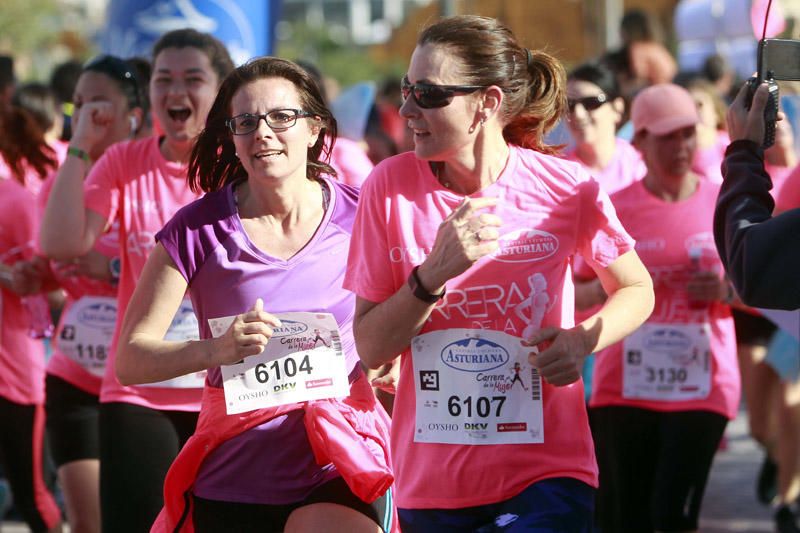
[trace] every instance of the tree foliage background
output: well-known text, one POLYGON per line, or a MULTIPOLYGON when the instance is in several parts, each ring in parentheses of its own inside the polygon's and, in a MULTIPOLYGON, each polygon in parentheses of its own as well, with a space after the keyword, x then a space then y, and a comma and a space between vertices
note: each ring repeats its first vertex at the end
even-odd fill
POLYGON ((83 59, 91 53, 92 47, 90 40, 91 30, 85 26, 85 17, 71 8, 56 0, 0 0, 0 53, 12 55, 15 59, 15 69, 20 79, 45 79, 54 65, 62 60, 73 57, 83 59))

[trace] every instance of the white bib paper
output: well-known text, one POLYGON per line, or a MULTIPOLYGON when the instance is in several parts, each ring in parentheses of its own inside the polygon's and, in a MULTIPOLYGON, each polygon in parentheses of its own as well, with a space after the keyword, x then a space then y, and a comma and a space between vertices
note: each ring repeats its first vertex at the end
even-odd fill
POLYGON ((710 326, 706 324, 668 324, 646 323, 623 341, 623 398, 667 401, 682 401, 706 398, 710 392, 711 382, 710 326))
MULTIPOLYGON (((198 322, 191 303, 191 299, 185 298, 175 315, 171 324, 164 337, 164 340, 181 342, 179 341, 199 340, 199 335, 198 322)), ((182 389, 193 388, 203 388, 207 372, 204 370, 163 381, 141 385, 147 387, 170 388, 178 388, 182 389)))
POLYGON ((479 445, 500 444, 544 443, 541 376, 529 363, 527 355, 532 349, 521 346, 519 338, 499 331, 477 329, 450 329, 425 333, 414 338, 411 343, 416 397, 416 417, 415 442, 479 445))
MULTIPOLYGON (((274 333, 262 353, 247 358, 239 363, 221 367, 227 414, 234 414, 291 403, 348 396, 350 392, 346 359, 341 344, 339 327, 331 313, 290 312, 275 315, 282 321, 282 327, 274 329, 274 333)), ((212 336, 218 337, 227 331, 235 316, 209 319, 212 336)))
POLYGON ((61 327, 56 336, 59 350, 70 359, 74 361, 94 376, 102 377, 105 371, 107 357, 117 318, 117 301, 115 297, 93 296, 84 296, 76 301, 66 312, 61 322, 61 327))

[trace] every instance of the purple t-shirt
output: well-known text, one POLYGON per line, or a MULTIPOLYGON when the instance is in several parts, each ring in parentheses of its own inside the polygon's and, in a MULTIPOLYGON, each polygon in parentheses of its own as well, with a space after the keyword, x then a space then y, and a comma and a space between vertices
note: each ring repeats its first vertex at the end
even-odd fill
MULTIPOLYGON (((271 257, 253 244, 244 231, 237 209, 233 185, 211 193, 181 209, 156 236, 188 283, 190 295, 199 324, 201 339, 211 338, 209 319, 239 314, 251 309, 257 297, 262 297, 265 311, 273 313, 297 311, 332 313, 338 322, 351 380, 359 361, 352 333, 355 296, 342 288, 351 234, 358 198, 358 189, 330 179, 324 179, 330 194, 330 202, 320 226, 305 247, 288 260, 271 257)), ((193 492, 201 498, 241 503, 284 504, 301 501, 316 487, 338 476, 332 465, 320 466, 315 462, 305 430, 302 409, 269 421, 225 442, 207 457, 200 469, 193 492)), ((208 382, 210 386, 222 387, 220 368, 209 369, 208 382)))

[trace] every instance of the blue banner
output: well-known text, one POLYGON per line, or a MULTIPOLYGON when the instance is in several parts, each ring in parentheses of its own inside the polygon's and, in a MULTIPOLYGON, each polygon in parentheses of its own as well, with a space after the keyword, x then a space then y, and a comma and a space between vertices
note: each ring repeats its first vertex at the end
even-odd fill
POLYGON ((138 56, 150 58, 152 46, 159 37, 168 31, 189 27, 214 35, 226 45, 235 63, 240 64, 254 56, 269 55, 273 52, 275 25, 279 17, 281 0, 110 0, 107 10, 107 22, 104 32, 100 35, 99 44, 103 52, 123 57, 138 56))

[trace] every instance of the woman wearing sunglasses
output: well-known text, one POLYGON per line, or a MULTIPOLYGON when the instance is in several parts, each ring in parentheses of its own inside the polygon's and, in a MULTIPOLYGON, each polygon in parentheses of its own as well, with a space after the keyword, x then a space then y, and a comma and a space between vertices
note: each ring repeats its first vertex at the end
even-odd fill
MULTIPOLYGON (((112 266, 119 256, 118 225, 116 220, 104 235, 98 239, 89 253, 75 260, 52 263, 56 280, 66 293, 66 299, 52 343, 53 353, 48 363, 46 383, 47 430, 65 501, 67 518, 72 530, 90 533, 100 531, 99 470, 99 395, 116 317, 116 286, 112 266)), ((85 65, 75 87, 72 142, 77 146, 87 146, 90 159, 96 160, 114 143, 151 135, 144 119, 148 110, 145 90, 150 70, 138 70, 123 59, 108 55, 95 58, 85 65), (108 128, 104 136, 93 136, 93 130, 101 124, 108 128)), ((82 181, 85 173, 81 165, 70 163, 60 167, 61 176, 82 181)), ((45 208, 56 177, 54 173, 43 185, 39 198, 40 205, 45 208)))
POLYGON ((195 531, 299 531, 388 532, 391 528, 391 475, 388 468, 388 418, 376 400, 361 368, 352 337, 353 294, 341 288, 359 191, 334 179, 328 161, 337 126, 312 78, 295 63, 275 58, 259 58, 239 67, 224 81, 190 159, 189 186, 208 194, 180 211, 156 236, 157 243, 128 307, 121 335, 117 372, 124 383, 156 382, 193 372, 209 370, 198 430, 179 455, 166 480, 167 502, 155 531, 174 531, 190 508, 195 531), (186 291, 196 306, 201 340, 186 342, 161 340, 186 291), (330 313, 338 326, 330 331, 309 321, 321 313, 330 313))
POLYGON ((393 462, 398 483, 397 502, 403 531, 469 531, 500 526, 547 531, 591 531, 597 473, 579 373, 584 357, 632 332, 649 314, 652 302, 650 279, 632 248, 633 244, 617 220, 607 196, 580 166, 557 157, 541 138, 559 119, 566 105, 564 71, 553 57, 520 47, 512 33, 493 18, 459 16, 440 20, 421 33, 401 87, 404 99, 400 112, 414 133, 415 150, 380 162, 364 185, 353 235, 345 286, 357 294, 355 332, 359 355, 373 369, 401 355, 401 369, 392 422, 393 462), (599 312, 575 327, 570 263, 577 252, 583 254, 611 296, 599 312))
MULTIPOLYGON (((111 113, 111 106, 97 102, 84 107, 81 115, 92 116, 91 127, 72 140, 66 161, 55 181, 45 212, 41 236, 41 248, 51 258, 65 262, 85 255, 104 237, 108 229, 118 220, 119 261, 114 263, 118 276, 117 309, 126 309, 147 257, 154 246, 153 236, 178 209, 199 196, 185 186, 188 159, 195 138, 201 131, 221 80, 234 67, 224 46, 212 36, 188 29, 168 32, 153 45, 153 72, 149 87, 150 103, 164 135, 115 144, 107 148, 95 163, 98 149, 123 132, 139 129, 142 117, 128 111, 128 124, 120 124, 111 113)), ((102 531, 147 531, 162 505, 163 478, 177 452, 195 429, 202 389, 203 377, 195 375, 146 387, 123 386, 114 375, 115 353, 122 316, 117 315, 100 391, 100 487, 102 531)), ((173 338, 197 338, 196 320, 187 299, 166 334, 173 338)))
POLYGON ((567 86, 568 126, 576 146, 565 155, 567 159, 578 162, 591 173, 609 195, 642 178, 647 171, 638 151, 628 142, 615 136, 617 129, 623 116, 625 103, 619 92, 614 75, 608 68, 598 63, 587 63, 576 68, 569 73, 567 86))

